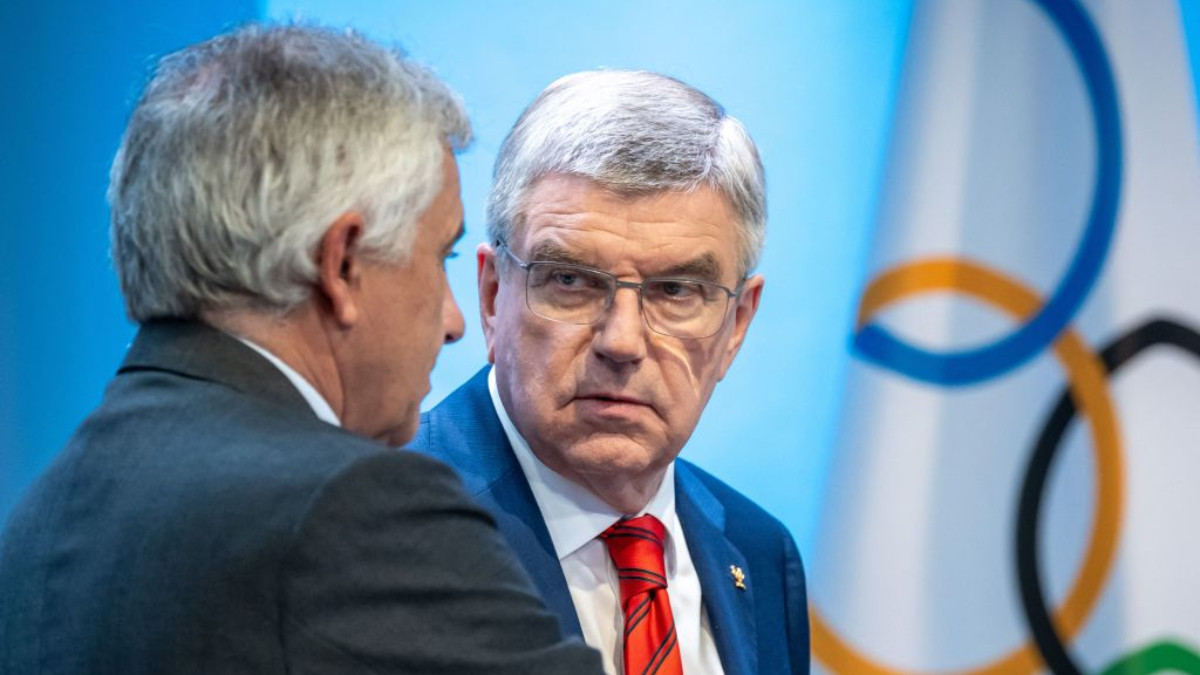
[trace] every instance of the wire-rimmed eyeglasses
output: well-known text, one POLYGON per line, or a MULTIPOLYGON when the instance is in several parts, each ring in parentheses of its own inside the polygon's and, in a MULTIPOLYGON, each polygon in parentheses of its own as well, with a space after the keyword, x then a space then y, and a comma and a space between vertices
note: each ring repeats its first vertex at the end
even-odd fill
POLYGON ((718 283, 686 278, 648 278, 640 282, 623 281, 608 272, 585 266, 553 261, 538 261, 526 262, 515 255, 502 241, 495 245, 526 273, 526 304, 534 314, 552 321, 580 325, 592 324, 600 320, 612 306, 617 290, 624 288, 635 290, 639 297, 639 309, 647 325, 652 331, 677 338, 696 339, 711 337, 719 332, 726 322, 730 303, 742 292, 742 283, 732 290, 718 283))

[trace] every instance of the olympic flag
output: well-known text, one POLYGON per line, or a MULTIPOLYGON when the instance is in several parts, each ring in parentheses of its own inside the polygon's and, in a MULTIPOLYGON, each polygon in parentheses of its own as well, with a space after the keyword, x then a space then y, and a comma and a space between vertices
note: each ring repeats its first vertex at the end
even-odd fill
POLYGON ((1168 0, 918 0, 914 10, 872 260, 852 341, 850 385, 814 550, 809 556, 816 671, 836 675, 963 674, 980 675, 1200 673, 1200 541, 1193 529, 1200 506, 1200 163, 1195 96, 1178 3, 1168 0))

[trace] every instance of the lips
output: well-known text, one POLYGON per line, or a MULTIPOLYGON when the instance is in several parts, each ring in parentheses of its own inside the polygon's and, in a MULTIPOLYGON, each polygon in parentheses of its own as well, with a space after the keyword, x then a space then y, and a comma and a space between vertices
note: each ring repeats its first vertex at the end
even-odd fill
POLYGON ((626 404, 648 406, 652 405, 646 400, 625 394, 602 392, 596 392, 575 396, 579 400, 590 400, 603 403, 626 404))
POLYGON ((654 406, 645 399, 627 394, 612 392, 591 392, 574 397, 574 404, 577 411, 584 416, 606 427, 625 427, 629 425, 640 425, 645 423, 648 414, 652 415, 656 414, 654 406))

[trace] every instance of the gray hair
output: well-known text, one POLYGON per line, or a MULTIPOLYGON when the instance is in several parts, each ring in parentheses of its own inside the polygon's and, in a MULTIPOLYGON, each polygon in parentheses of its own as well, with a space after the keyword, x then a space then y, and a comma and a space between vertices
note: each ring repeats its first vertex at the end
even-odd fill
POLYGON ((194 318, 206 311, 240 308, 284 313, 309 298, 317 275, 315 256, 321 237, 340 215, 354 210, 364 217, 363 252, 397 263, 406 259, 419 219, 441 189, 445 148, 460 150, 470 142, 471 129, 460 99, 427 69, 353 32, 314 27, 250 25, 164 57, 134 110, 112 168, 108 196, 112 211, 112 252, 130 318, 140 322, 165 317, 194 318))
POLYGON ((504 141, 496 163, 487 214, 491 241, 511 241, 512 232, 523 223, 523 198, 538 179, 551 174, 579 175, 621 195, 638 196, 664 191, 690 191, 708 185, 726 198, 738 219, 738 257, 745 275, 757 265, 765 239, 766 203, 763 169, 756 147, 740 122, 707 95, 673 78, 644 71, 601 70, 576 73, 553 82, 526 109, 504 141))

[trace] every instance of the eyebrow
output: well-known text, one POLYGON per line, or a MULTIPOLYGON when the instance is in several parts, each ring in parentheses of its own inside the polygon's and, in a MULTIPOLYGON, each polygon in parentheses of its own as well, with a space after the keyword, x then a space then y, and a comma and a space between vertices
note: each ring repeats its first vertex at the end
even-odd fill
MULTIPOLYGON (((676 264, 646 276, 657 278, 683 278, 720 283, 722 278, 722 268, 715 255, 709 251, 693 259, 676 264)), ((594 264, 571 250, 555 242, 549 241, 537 244, 531 252, 530 261, 556 262, 596 268, 594 264)))
POLYGON ((721 266, 715 255, 710 252, 707 252, 698 257, 669 267, 650 276, 657 277, 681 277, 720 283, 722 278, 722 271, 721 266))
POLYGON ((545 241, 536 245, 531 252, 530 261, 556 262, 589 267, 594 267, 594 264, 586 260, 578 254, 563 246, 553 241, 545 241))

